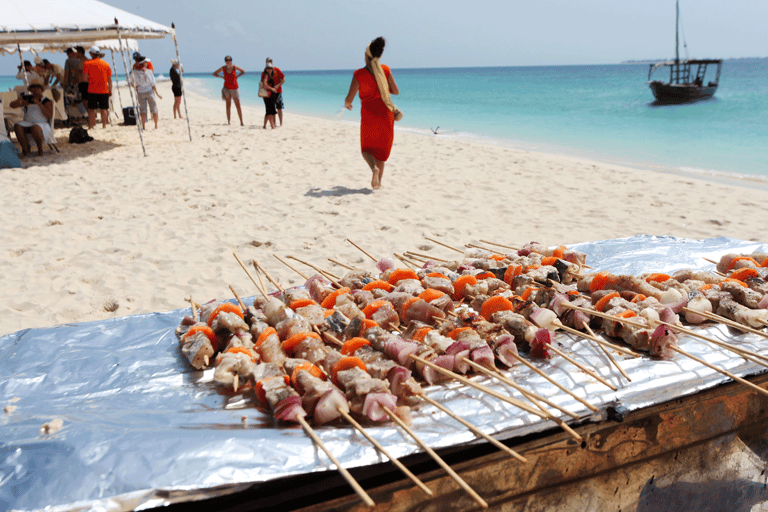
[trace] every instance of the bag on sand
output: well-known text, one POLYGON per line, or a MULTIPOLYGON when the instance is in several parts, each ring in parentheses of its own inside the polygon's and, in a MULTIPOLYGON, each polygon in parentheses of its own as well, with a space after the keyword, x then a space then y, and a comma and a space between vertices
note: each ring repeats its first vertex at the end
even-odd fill
POLYGON ((74 126, 70 132, 69 137, 69 143, 75 143, 79 144, 88 142, 94 140, 88 133, 85 129, 79 126, 74 126))

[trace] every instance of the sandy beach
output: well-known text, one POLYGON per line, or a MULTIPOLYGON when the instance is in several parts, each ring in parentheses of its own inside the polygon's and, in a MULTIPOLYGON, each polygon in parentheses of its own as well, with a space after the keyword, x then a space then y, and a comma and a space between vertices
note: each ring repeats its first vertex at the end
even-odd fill
MULTIPOLYGON (((370 190, 370 172, 359 153, 359 133, 357 125, 300 116, 287 109, 283 128, 262 130, 264 106, 244 107, 245 127, 240 127, 233 107, 233 124, 227 126, 223 102, 187 93, 192 135, 190 143, 186 120, 173 120, 170 83, 162 83, 159 129, 144 132, 147 156, 143 156, 136 126, 114 125, 89 131, 95 140, 83 145, 67 144, 68 129, 56 130, 61 153, 23 159, 21 169, 0 169, 0 185, 7 195, 2 205, 0 335, 24 329, 184 308, 189 297, 199 302, 232 297, 229 284, 244 298, 257 291, 232 255, 236 252, 244 263, 256 258, 282 286, 300 285, 304 279, 272 256, 295 257, 341 274, 345 271, 327 258, 355 267, 372 268, 373 261, 345 240, 350 239, 376 258, 411 250, 447 259, 458 254, 424 238, 431 237, 455 247, 485 239, 518 247, 532 239, 551 246, 645 234, 701 239, 719 236, 766 242, 767 191, 565 157, 399 132, 379 191, 370 190)), ((290 263, 307 275, 314 272, 296 261, 290 263)))

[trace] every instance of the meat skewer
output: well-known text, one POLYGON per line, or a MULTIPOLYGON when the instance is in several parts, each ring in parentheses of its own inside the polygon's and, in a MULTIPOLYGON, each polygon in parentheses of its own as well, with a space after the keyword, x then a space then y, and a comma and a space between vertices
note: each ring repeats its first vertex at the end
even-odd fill
POLYGON ((755 334, 764 337, 768 338, 768 334, 764 332, 744 325, 713 313, 702 311, 692 311, 688 308, 684 306, 683 310, 688 311, 706 318, 729 326, 747 333, 755 334))

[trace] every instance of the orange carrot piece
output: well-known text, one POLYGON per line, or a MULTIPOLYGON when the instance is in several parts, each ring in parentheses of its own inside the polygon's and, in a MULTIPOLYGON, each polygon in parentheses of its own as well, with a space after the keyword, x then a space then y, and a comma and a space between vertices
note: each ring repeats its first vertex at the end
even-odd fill
POLYGON ((546 257, 542 258, 541 263, 542 266, 554 266, 555 264, 559 259, 558 257, 552 256, 550 257, 546 257))
POLYGON ((562 257, 567 248, 566 246, 559 246, 553 250, 553 257, 560 259, 562 259, 562 257))
POLYGON ((298 300, 290 301, 289 308, 295 311, 300 308, 305 307, 311 305, 318 304, 314 300, 310 299, 296 299, 298 300))
POLYGON ((668 280, 671 279, 671 276, 667 274, 661 273, 652 273, 646 278, 646 282, 650 283, 653 282, 663 282, 668 280))
POLYGON ((326 309, 323 314, 324 318, 327 318, 331 316, 335 313, 335 310, 333 309, 326 309))
POLYGON ((471 327, 459 327, 461 328, 456 328, 452 330, 448 333, 447 332, 446 337, 456 340, 459 334, 464 331, 471 329, 471 327))
POLYGON ((435 329, 433 329, 429 327, 422 327, 415 332, 412 337, 413 340, 422 343, 428 333, 435 329))
POLYGON ((541 268, 541 265, 537 264, 533 264, 528 266, 527 266, 523 269, 523 273, 528 273, 529 271, 541 268))
POLYGON ((405 279, 412 279, 419 280, 419 278, 415 271, 408 269, 395 269, 390 275, 388 281, 392 285, 396 285, 398 281, 405 279))
POLYGON ((354 337, 344 343, 339 352, 344 355, 352 355, 360 348, 364 346, 369 346, 372 344, 367 339, 360 337, 354 337))
POLYGON ((593 292, 601 290, 606 286, 607 282, 609 275, 610 275, 608 271, 603 271, 597 273, 592 279, 590 286, 590 292, 595 293, 593 292))
POLYGON ((632 298, 631 302, 633 303, 637 303, 646 300, 647 298, 645 295, 641 294, 637 294, 632 298))
POLYGON ((434 272, 427 274, 426 277, 434 277, 439 278, 450 279, 444 275, 438 272, 434 272))
POLYGON ((462 275, 455 280, 453 284, 454 291, 453 298, 455 300, 462 300, 463 296, 464 287, 468 284, 473 285, 477 284, 477 280, 474 276, 470 275, 462 275))
POLYGON ((740 257, 735 257, 730 263, 727 270, 730 271, 734 268, 735 264, 739 261, 749 261, 753 262, 755 266, 761 266, 754 259, 748 256, 738 256, 740 257))
POLYGON ((410 306, 421 299, 418 297, 411 297, 404 302, 401 309, 401 318, 404 318, 410 306))
POLYGON ((286 354, 290 354, 297 345, 306 338, 310 338, 321 339, 320 335, 316 333, 312 332, 302 332, 293 336, 282 342, 282 347, 286 354))
POLYGON ((512 284, 512 280, 516 275, 521 275, 523 270, 521 265, 509 265, 506 270, 503 279, 507 284, 512 284))
POLYGON ((374 289, 382 289, 388 292, 392 290, 393 288, 391 284, 385 281, 381 280, 376 280, 366 284, 362 289, 366 291, 370 291, 374 289))
POLYGON ((730 279, 734 279, 740 281, 745 281, 749 278, 758 277, 759 273, 755 269, 751 268, 742 268, 731 273, 729 277, 730 279))
POLYGON ((621 318, 631 318, 637 316, 638 316, 634 311, 630 310, 626 310, 621 313, 617 315, 615 315, 621 318))
POLYGON ((365 314, 366 318, 370 319, 372 315, 382 307, 390 303, 389 301, 382 299, 370 303, 363 308, 362 312, 365 314))
POLYGON ((254 363, 256 362, 256 358, 251 351, 250 351, 244 347, 233 347, 226 350, 228 351, 225 352, 232 353, 242 353, 250 357, 250 358, 254 363))
POLYGON ((372 320, 368 319, 363 319, 361 325, 360 336, 363 336, 367 330, 367 329, 378 326, 378 323, 372 320))
POLYGON ((208 325, 211 326, 216 317, 222 312, 233 313, 237 314, 240 318, 244 317, 242 309, 238 306, 231 303, 226 302, 221 304, 213 311, 208 320, 208 325))
POLYGON ((441 297, 445 295, 445 293, 435 289, 429 288, 425 290, 425 291, 418 295, 418 297, 427 302, 430 302, 441 297))
POLYGON ((277 335, 276 330, 272 327, 268 327, 262 331, 262 332, 258 337, 255 345, 258 350, 266 339, 272 334, 277 335))
POLYGON ((480 315, 488 321, 490 321, 492 315, 496 312, 506 310, 513 311, 514 307, 511 301, 504 297, 500 296, 493 296, 486 300, 481 306, 480 315))
POLYGON ((338 297, 345 294, 348 294, 352 291, 347 287, 343 287, 332 292, 322 300, 321 306, 326 309, 332 309, 335 305, 336 301, 338 297))
POLYGON ((182 337, 182 341, 194 334, 198 332, 201 332, 207 336, 214 350, 217 351, 219 343, 214 331, 208 326, 204 325, 191 327, 182 337))
POLYGON ((532 286, 528 286, 521 296, 523 300, 527 301, 534 290, 537 290, 537 288, 532 286))
POLYGON ((595 309, 598 311, 603 312, 603 309, 608 302, 613 298, 618 297, 620 297, 620 294, 616 292, 613 292, 601 298, 595 305, 595 309))
POLYGON ((340 360, 333 366, 332 371, 332 382, 338 386, 339 386, 338 378, 337 377, 339 372, 351 369, 352 368, 357 367, 365 371, 367 371, 365 363, 359 358, 350 356, 351 357, 346 357, 340 360))
POLYGON ((723 279, 722 283, 723 282, 730 282, 735 283, 741 285, 739 286, 747 287, 747 285, 743 282, 737 279, 736 279, 730 277, 723 279))
POLYGON ((697 290, 701 291, 705 291, 708 290, 714 286, 714 284, 713 284, 709 283, 711 284, 706 284, 702 286, 697 290))
POLYGON ((491 255, 490 259, 496 261, 501 261, 505 259, 505 257, 504 255, 494 254, 492 255, 491 255))
POLYGON ((326 380, 326 376, 319 367, 311 363, 307 362, 308 363, 302 363, 296 366, 293 371, 291 377, 291 383, 296 390, 301 394, 303 394, 303 390, 298 385, 297 381, 299 372, 302 371, 307 371, 312 375, 322 380, 326 380))
POLYGON ((497 276, 491 272, 486 271, 475 275, 476 279, 481 280, 487 279, 494 278, 497 276))

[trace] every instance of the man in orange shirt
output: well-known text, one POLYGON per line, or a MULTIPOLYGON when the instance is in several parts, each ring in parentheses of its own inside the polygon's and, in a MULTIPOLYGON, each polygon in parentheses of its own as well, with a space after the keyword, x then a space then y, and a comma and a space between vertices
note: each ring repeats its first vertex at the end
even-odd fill
POLYGON ((92 59, 87 61, 83 65, 83 69, 82 73, 87 76, 88 84, 88 108, 89 128, 94 129, 96 122, 96 109, 100 110, 103 129, 105 128, 108 120, 109 99, 112 93, 111 69, 108 63, 101 59, 104 55, 97 46, 92 46, 89 50, 92 59))

